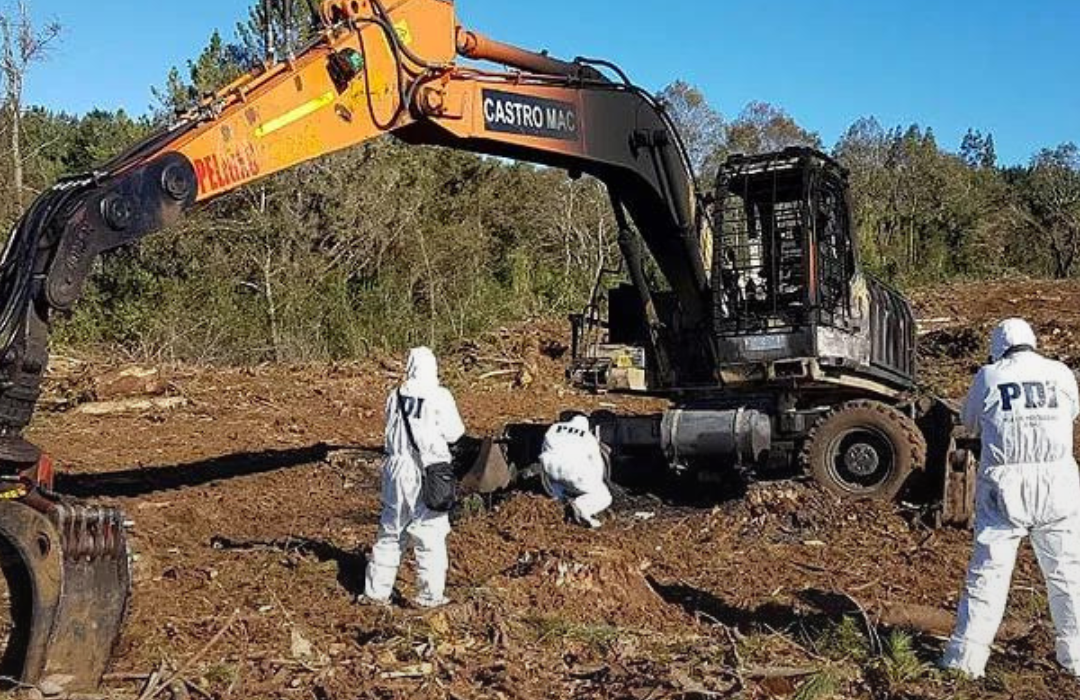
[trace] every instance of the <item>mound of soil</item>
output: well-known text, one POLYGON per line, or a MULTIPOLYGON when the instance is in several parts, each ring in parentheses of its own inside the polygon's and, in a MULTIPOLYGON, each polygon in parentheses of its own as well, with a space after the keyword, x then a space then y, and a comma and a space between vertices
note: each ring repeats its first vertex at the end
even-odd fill
POLYGON ((603 624, 622 628, 665 630, 686 625, 689 621, 682 611, 669 605, 652 588, 644 575, 651 562, 636 559, 625 551, 595 547, 585 550, 527 551, 521 554, 515 566, 497 586, 504 600, 515 609, 530 609, 542 616, 555 614, 582 624, 603 624))

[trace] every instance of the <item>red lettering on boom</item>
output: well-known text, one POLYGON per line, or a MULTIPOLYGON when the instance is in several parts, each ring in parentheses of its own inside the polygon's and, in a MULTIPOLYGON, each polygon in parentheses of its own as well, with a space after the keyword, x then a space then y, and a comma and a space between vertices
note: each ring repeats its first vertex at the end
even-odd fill
POLYGON ((213 154, 195 160, 194 165, 200 193, 205 194, 213 193, 257 177, 261 171, 256 155, 255 147, 249 143, 236 151, 227 151, 221 154, 213 154))

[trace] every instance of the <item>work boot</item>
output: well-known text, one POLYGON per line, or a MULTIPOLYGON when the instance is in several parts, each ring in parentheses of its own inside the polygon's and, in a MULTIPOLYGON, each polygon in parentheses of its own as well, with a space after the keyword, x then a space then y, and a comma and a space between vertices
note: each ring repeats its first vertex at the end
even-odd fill
POLYGON ((417 598, 413 600, 414 605, 420 608, 427 609, 433 609, 445 606, 451 602, 446 596, 444 596, 438 599, 422 598, 417 598))
POLYGON ((593 516, 584 515, 579 509, 576 504, 571 503, 570 507, 573 522, 584 527, 592 529, 596 529, 600 528, 602 524, 600 520, 593 516))
POLYGON ((985 669, 990 653, 989 646, 976 645, 972 643, 962 644, 951 640, 938 663, 938 667, 943 670, 958 673, 970 679, 976 680, 985 677, 985 669))

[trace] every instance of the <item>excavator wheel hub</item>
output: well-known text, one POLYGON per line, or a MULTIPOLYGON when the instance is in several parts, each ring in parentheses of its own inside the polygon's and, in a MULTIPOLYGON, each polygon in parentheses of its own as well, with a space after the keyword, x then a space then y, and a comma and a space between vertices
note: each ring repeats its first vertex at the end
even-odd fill
POLYGON ((866 477, 875 473, 882 462, 876 450, 870 445, 860 442, 849 447, 845 455, 845 463, 848 469, 854 474, 861 477, 866 477))

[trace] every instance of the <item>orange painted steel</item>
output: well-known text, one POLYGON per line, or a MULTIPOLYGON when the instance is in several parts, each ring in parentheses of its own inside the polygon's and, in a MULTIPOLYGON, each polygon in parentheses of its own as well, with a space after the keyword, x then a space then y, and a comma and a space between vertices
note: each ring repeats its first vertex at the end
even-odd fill
POLYGON ((541 74, 575 77, 592 70, 579 65, 551 58, 543 54, 529 51, 496 40, 458 26, 457 31, 457 50, 460 55, 475 60, 485 60, 516 68, 541 74))
POLYGON ((453 58, 462 47, 470 55, 562 78, 573 65, 513 47, 456 26, 453 3, 445 0, 406 0, 394 4, 385 17, 367 0, 329 0, 321 5, 322 16, 335 22, 322 38, 296 58, 243 76, 203 103, 203 122, 146 159, 176 151, 189 159, 195 169, 198 186, 197 201, 204 201, 300 163, 410 126, 417 118, 403 99, 415 95, 416 113, 447 122, 445 130, 462 139, 482 136, 524 148, 568 154, 583 154, 580 125, 575 124, 575 138, 559 140, 514 133, 494 134, 485 128, 481 87, 495 84, 506 93, 556 100, 575 106, 574 115, 581 118, 580 90, 524 83, 515 74, 486 74, 482 79, 453 65, 453 58), (335 83, 328 68, 332 55, 350 50, 363 58, 363 71, 344 87, 335 83), (391 26, 396 40, 387 35, 391 26))

